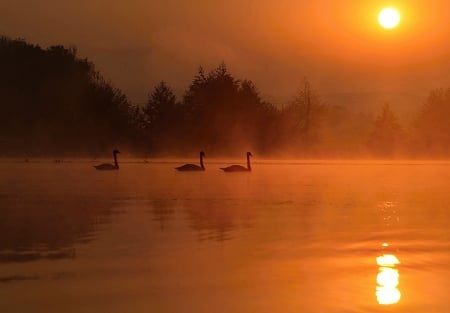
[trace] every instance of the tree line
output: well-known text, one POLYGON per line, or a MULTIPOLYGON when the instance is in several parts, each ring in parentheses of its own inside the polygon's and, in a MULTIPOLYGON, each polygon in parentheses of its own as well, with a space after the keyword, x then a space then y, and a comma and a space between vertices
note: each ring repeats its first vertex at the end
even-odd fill
POLYGON ((352 111, 346 107, 325 103, 306 79, 291 100, 279 107, 262 99, 258 90, 252 80, 234 78, 223 63, 207 73, 201 67, 181 97, 178 99, 167 82, 160 82, 149 91, 145 105, 133 105, 124 93, 105 80, 89 60, 77 57, 75 48, 52 46, 46 49, 27 43, 23 40, 0 37, 0 155, 100 155, 119 147, 137 155, 150 156, 190 154, 203 150, 219 155, 241 154, 248 149, 262 156, 285 157, 377 157, 381 158, 404 157, 437 158, 450 156, 450 88, 432 90, 411 125, 402 125, 388 103, 376 115, 352 111))

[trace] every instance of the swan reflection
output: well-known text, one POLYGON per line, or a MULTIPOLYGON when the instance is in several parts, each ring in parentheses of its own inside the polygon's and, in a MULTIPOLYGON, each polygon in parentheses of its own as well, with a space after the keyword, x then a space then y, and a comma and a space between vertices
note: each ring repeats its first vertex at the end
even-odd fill
POLYGON ((399 282, 399 270, 395 267, 400 263, 398 259, 395 255, 391 254, 384 254, 376 258, 377 264, 379 267, 379 271, 377 277, 377 281, 376 294, 377 300, 380 305, 388 305, 395 304, 399 302, 401 297, 401 293, 398 288, 399 282))

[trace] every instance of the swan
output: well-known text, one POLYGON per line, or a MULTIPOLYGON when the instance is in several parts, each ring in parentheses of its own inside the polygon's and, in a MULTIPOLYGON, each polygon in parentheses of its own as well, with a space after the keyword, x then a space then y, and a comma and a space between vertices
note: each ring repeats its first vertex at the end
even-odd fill
POLYGON ((113 152, 114 160, 114 165, 109 163, 105 163, 97 165, 94 165, 94 167, 98 170, 118 170, 119 168, 119 166, 117 160, 117 154, 121 152, 115 149, 113 152))
POLYGON ((252 155, 252 153, 251 152, 247 152, 247 167, 246 167, 239 165, 232 165, 221 169, 226 172, 250 172, 251 170, 250 158, 252 155))
POLYGON ((205 158, 205 154, 202 150, 200 153, 200 166, 193 164, 187 164, 174 168, 177 169, 179 171, 204 171, 205 169, 203 161, 204 156, 205 158))

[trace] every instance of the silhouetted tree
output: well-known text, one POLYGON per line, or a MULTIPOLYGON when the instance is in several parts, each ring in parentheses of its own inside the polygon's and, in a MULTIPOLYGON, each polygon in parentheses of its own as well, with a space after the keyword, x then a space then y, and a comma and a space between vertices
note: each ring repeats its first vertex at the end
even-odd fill
POLYGON ((183 120, 183 114, 182 109, 170 87, 164 82, 160 82, 149 95, 148 101, 143 109, 144 117, 144 126, 152 148, 157 150, 168 149, 172 150, 180 144, 177 140, 182 131, 183 120))
POLYGON ((402 127, 401 127, 395 114, 390 108, 389 104, 385 104, 380 115, 376 119, 373 124, 373 130, 370 135, 368 143, 371 150, 374 155, 382 157, 393 157, 395 154, 401 146, 404 134, 402 127))
POLYGON ((438 89, 432 90, 414 122, 412 135, 413 139, 414 152, 419 155, 432 156, 450 156, 450 125, 449 121, 450 111, 450 88, 444 89, 438 89))
POLYGON ((252 81, 248 80, 239 81, 238 94, 240 105, 236 110, 238 115, 237 123, 235 124, 235 128, 232 133, 234 136, 246 138, 252 148, 259 153, 263 153, 267 154, 272 152, 278 148, 278 139, 279 111, 271 104, 262 100, 256 87, 252 81))
POLYGON ((320 130, 326 107, 312 88, 310 83, 305 79, 304 84, 295 97, 293 101, 283 108, 282 113, 283 127, 284 129, 283 140, 288 149, 296 153, 309 154, 320 141, 320 130))
POLYGON ((264 146, 259 140, 262 140, 258 127, 261 128, 268 125, 259 124, 261 120, 267 119, 267 105, 262 102, 253 83, 247 80, 236 80, 228 71, 223 63, 207 75, 200 69, 183 97, 183 105, 185 109, 188 128, 186 133, 191 135, 186 141, 198 148, 220 152, 241 152, 245 148, 264 146))

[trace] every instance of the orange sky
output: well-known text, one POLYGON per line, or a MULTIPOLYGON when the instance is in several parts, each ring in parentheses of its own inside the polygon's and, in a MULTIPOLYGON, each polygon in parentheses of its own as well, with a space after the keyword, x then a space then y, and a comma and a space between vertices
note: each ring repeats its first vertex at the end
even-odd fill
POLYGON ((388 100, 394 107, 398 101, 404 105, 419 104, 431 88, 450 87, 450 0, 407 1, 333 0, 312 1, 302 0, 166 0, 162 1, 140 0, 80 0, 76 1, 40 0, 0 0, 0 34, 12 37, 21 37, 45 47, 52 44, 76 45, 80 55, 93 61, 104 76, 125 92, 135 102, 144 102, 147 94, 159 80, 166 80, 179 95, 187 87, 201 64, 208 70, 224 61, 236 78, 248 78, 254 81, 265 99, 278 103, 291 98, 306 76, 328 102, 344 103, 375 102, 381 105, 388 100), (385 6, 396 6, 403 17, 400 26, 393 30, 384 30, 377 24, 377 13, 385 6))

